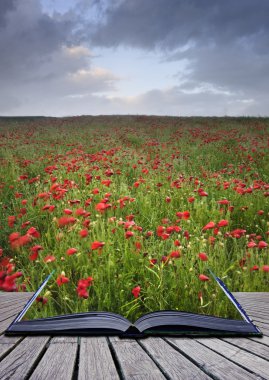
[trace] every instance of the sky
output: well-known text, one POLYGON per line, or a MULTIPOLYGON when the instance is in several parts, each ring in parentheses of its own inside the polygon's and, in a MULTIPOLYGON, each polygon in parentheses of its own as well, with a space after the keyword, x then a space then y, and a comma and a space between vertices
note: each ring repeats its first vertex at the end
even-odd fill
POLYGON ((0 0, 0 116, 34 115, 55 116, 114 114, 139 114, 185 116, 269 116, 269 21, 269 0, 90 0, 0 0))

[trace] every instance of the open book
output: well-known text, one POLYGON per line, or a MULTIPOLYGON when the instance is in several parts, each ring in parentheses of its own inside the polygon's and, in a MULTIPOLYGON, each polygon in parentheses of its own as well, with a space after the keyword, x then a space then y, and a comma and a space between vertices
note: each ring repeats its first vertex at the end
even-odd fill
POLYGON ((262 336, 261 331, 256 327, 251 319, 222 281, 210 271, 212 275, 227 297, 233 304, 242 318, 238 320, 172 310, 164 310, 148 313, 139 318, 135 323, 132 323, 121 315, 109 312, 100 312, 96 311, 56 316, 31 320, 23 320, 24 316, 37 297, 44 288, 52 275, 48 276, 33 296, 27 303, 23 309, 11 324, 6 331, 6 335, 87 335, 91 336, 96 335, 117 335, 121 337, 129 337, 140 338, 150 336, 161 336, 166 335, 179 336, 183 335, 190 336, 262 336))

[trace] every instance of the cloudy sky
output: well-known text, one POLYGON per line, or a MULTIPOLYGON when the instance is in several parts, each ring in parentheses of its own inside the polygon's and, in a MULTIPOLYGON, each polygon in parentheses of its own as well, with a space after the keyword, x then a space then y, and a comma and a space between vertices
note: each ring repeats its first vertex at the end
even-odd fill
POLYGON ((269 0, 90 0, 0 0, 0 115, 40 115, 63 116, 87 114, 147 114, 185 116, 196 115, 244 115, 264 116, 269 114, 269 21, 269 0))

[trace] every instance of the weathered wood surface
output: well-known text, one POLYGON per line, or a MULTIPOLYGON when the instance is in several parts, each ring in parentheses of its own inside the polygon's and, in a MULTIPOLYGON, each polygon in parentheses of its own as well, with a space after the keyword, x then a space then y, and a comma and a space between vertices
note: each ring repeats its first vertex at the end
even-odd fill
POLYGON ((27 379, 34 380, 53 379, 62 380, 111 379, 115 380, 122 379, 187 379, 237 379, 269 379, 269 293, 235 293, 235 296, 264 334, 263 338, 191 338, 151 338, 135 340, 112 337, 58 337, 52 338, 48 336, 32 337, 6 337, 3 333, 32 294, 28 293, 0 293, 0 380, 9 379, 27 379))

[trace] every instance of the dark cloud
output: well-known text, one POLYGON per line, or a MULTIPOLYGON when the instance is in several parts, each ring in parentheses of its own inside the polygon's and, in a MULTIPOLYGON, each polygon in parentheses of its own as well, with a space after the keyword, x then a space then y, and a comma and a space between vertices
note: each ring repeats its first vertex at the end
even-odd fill
POLYGON ((15 4, 16 0, 2 0, 0 3, 0 27, 6 24, 6 19, 8 12, 15 8, 15 4))
POLYGON ((195 41, 203 44, 228 43, 235 39, 242 39, 243 44, 245 38, 258 34, 268 41, 269 22, 268 24, 269 4, 268 0, 225 0, 167 0, 123 0, 106 8, 103 25, 99 25, 92 37, 92 41, 98 45, 109 46, 117 46, 122 44, 151 49, 160 46, 165 49, 175 48, 183 45, 190 41, 195 41))
POLYGON ((57 51, 61 45, 67 42, 71 32, 72 25, 70 20, 58 19, 54 19, 43 13, 39 4, 36 0, 30 0, 23 2, 18 0, 13 2, 13 9, 6 9, 5 15, 6 23, 0 34, 0 49, 1 53, 0 66, 0 71, 1 79, 5 81, 10 79, 25 80, 35 74, 37 70, 43 62, 50 59, 50 55, 57 51))
POLYGON ((118 79, 109 72, 91 67, 91 53, 89 48, 77 44, 76 32, 78 16, 71 10, 64 14, 56 13, 49 15, 43 12, 40 2, 36 0, 23 1, 19 0, 0 1, 0 13, 3 21, 0 36, 0 80, 1 84, 0 101, 0 113, 10 113, 13 109, 23 113, 24 107, 33 109, 30 113, 35 113, 34 108, 39 107, 39 112, 43 111, 47 114, 43 106, 45 98, 49 98, 51 103, 57 103, 59 99, 69 95, 110 90, 114 88, 114 84, 118 79))

